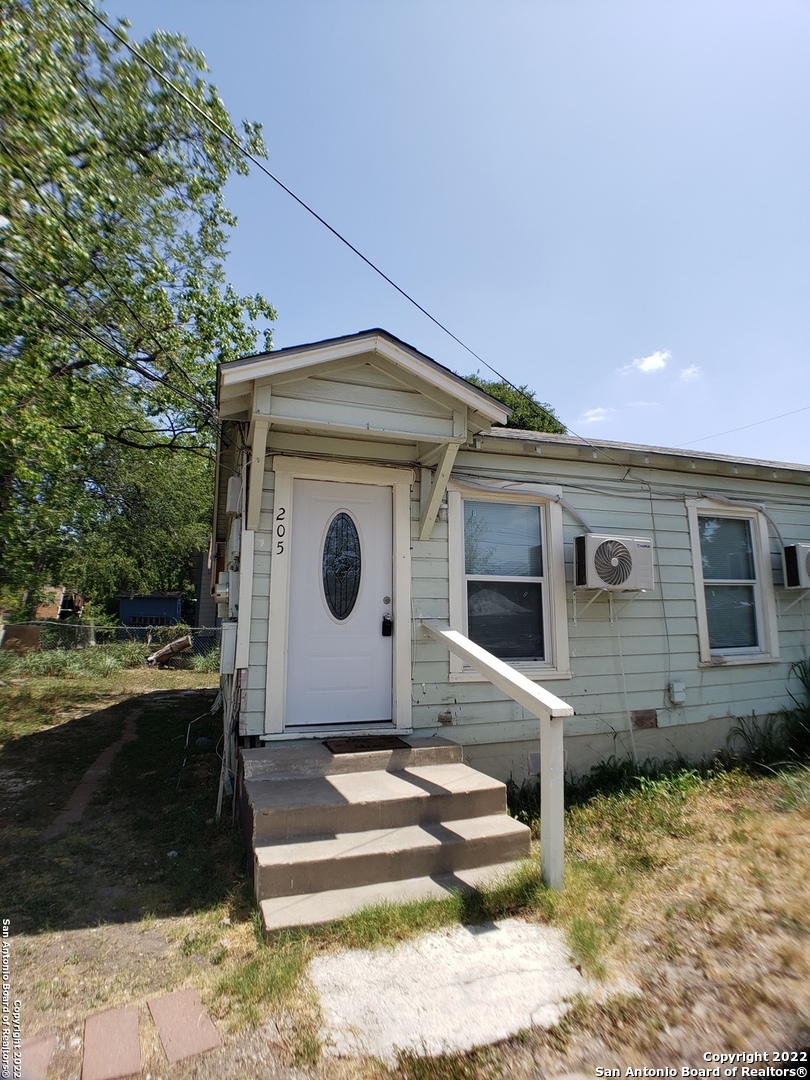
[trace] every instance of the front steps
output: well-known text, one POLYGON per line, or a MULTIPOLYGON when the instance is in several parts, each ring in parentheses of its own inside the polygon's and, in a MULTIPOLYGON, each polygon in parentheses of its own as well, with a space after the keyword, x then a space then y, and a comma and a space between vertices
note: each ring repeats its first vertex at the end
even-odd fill
POLYGON ((530 830, 506 815, 505 786, 461 763, 462 747, 443 739, 408 738, 408 748, 334 755, 320 742, 303 741, 241 752, 240 817, 253 858, 254 889, 260 904, 265 931, 328 922, 371 904, 446 895, 450 888, 473 888, 529 854, 530 830))

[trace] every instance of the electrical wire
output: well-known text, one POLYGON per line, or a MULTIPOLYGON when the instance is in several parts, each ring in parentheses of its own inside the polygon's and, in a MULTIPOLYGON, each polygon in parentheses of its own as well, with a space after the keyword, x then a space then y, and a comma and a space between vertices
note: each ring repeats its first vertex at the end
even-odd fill
MULTIPOLYGON (((116 299, 129 313, 148 339, 158 346, 158 351, 166 353, 169 363, 190 385, 195 391, 197 388, 193 379, 178 362, 173 359, 169 350, 165 349, 156 331, 145 324, 129 300, 123 296, 107 276, 102 267, 91 261, 92 269, 101 279, 116 299)), ((12 149, 0 137, 0 144, 9 156, 17 159, 17 168, 31 190, 39 198, 49 202, 59 211, 63 227, 74 243, 79 243, 71 227, 71 218, 64 212, 64 207, 58 198, 43 185, 38 185, 27 167, 18 160, 18 155, 14 155, 12 149)), ((77 284, 77 291, 81 292, 77 284)))
POLYGON ((621 634, 619 624, 619 614, 614 614, 614 622, 620 662, 620 670, 625 708, 625 712, 627 716, 628 728, 634 764, 638 769, 639 761, 635 739, 632 714, 629 705, 629 701, 621 634))
POLYGON ((757 421, 705 437, 680 444, 676 444, 676 448, 687 447, 716 438, 720 437, 726 434, 733 433, 753 427, 768 423, 809 410, 809 405, 776 416, 757 421))
POLYGON ((191 404, 205 415, 209 423, 216 428, 218 424, 215 407, 179 388, 164 376, 151 370, 101 337, 96 332, 50 301, 28 284, 4 267, 0 267, 0 273, 34 298, 55 315, 65 324, 72 327, 117 359, 121 365, 146 379, 166 386, 170 391, 191 404))
MULTIPOLYGON (((186 94, 123 35, 114 28, 85 0, 74 1, 120 42, 136 59, 147 67, 162 83, 176 94, 197 114, 213 127, 224 139, 279 187, 302 208, 408 302, 475 359, 528 402, 556 423, 560 420, 508 379, 460 338, 396 282, 279 178, 254 154, 186 94)), ((617 464, 608 452, 568 427, 568 432, 612 463, 617 464)))

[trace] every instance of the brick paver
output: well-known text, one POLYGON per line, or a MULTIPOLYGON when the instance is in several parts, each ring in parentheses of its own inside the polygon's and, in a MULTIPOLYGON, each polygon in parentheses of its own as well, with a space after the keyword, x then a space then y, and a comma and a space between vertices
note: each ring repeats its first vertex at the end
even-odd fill
POLYGON ((198 992, 193 987, 161 997, 149 999, 148 1005, 159 1034, 168 1062, 173 1063, 221 1046, 221 1040, 200 999, 198 992))
POLYGON ((85 1022, 84 1055, 81 1080, 116 1080, 141 1072, 141 1060, 138 1021, 138 1009, 135 1005, 114 1009, 88 1016, 85 1022))
POLYGON ((45 1080, 48 1067, 56 1045, 57 1036, 52 1033, 38 1035, 22 1041, 21 1049, 23 1077, 27 1080, 45 1080))

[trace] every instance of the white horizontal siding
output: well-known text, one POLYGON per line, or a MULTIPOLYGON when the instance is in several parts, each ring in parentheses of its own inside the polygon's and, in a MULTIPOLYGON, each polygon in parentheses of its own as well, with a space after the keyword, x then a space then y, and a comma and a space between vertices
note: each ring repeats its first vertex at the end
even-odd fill
POLYGON ((269 627, 269 591, 272 559, 271 552, 273 509, 274 475, 269 467, 270 461, 269 457, 266 462, 262 486, 260 519, 255 541, 250 643, 246 686, 242 700, 243 707, 240 717, 240 732, 245 735, 262 735, 265 729, 267 646, 269 627))
POLYGON ((286 413, 291 401, 303 402, 311 417, 317 414, 317 406, 361 408, 388 412, 413 417, 447 418, 447 411, 417 393, 389 380, 384 385, 381 379, 374 386, 356 380, 352 381, 336 377, 321 376, 278 385, 271 400, 273 404, 280 402, 279 411, 286 413))

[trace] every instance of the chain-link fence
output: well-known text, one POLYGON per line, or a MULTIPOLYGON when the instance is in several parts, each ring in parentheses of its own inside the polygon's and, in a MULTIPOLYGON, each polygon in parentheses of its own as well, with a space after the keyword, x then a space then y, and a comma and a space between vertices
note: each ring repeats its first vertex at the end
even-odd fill
POLYGON ((183 624, 152 626, 94 626, 89 624, 51 621, 39 622, 6 624, 0 627, 0 646, 30 650, 72 649, 82 649, 94 646, 133 642, 158 648, 186 635, 190 636, 194 655, 206 655, 220 644, 220 627, 191 628, 183 624))

